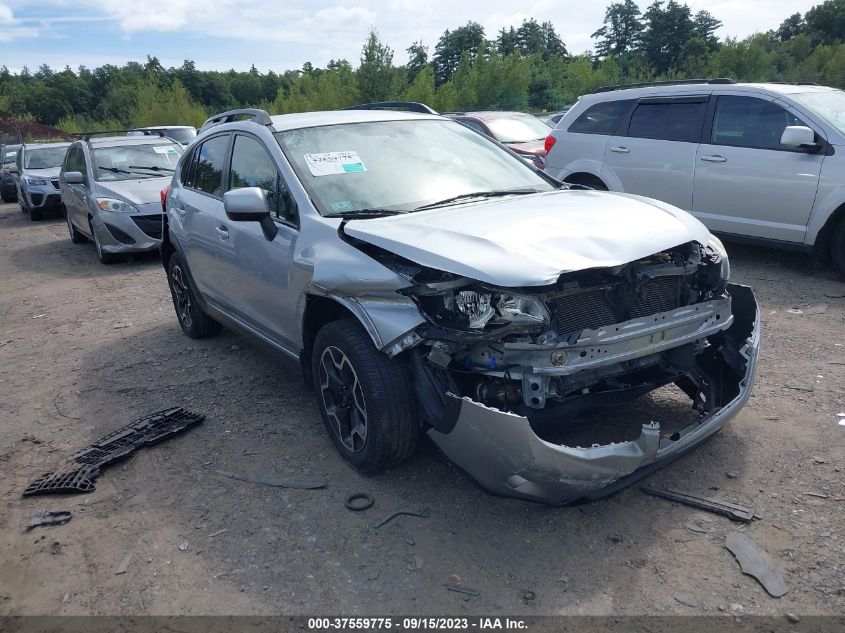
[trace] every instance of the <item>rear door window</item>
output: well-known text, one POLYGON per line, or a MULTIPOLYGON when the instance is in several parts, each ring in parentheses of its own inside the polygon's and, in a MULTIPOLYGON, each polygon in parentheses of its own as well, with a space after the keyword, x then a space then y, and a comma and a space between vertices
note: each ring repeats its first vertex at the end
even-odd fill
POLYGON ((218 197, 222 195, 223 177, 226 155, 230 139, 229 135, 222 135, 211 138, 203 143, 198 150, 195 172, 191 178, 191 186, 198 190, 218 197))
POLYGON ((612 135, 623 116, 627 113, 631 105, 631 100, 616 100, 595 104, 586 110, 569 126, 568 133, 579 133, 612 135))
POLYGON ((642 101, 638 104, 631 117, 627 136, 660 140, 667 140, 685 142, 698 142, 701 137, 702 128, 707 107, 707 100, 702 98, 694 100, 681 99, 675 100, 654 100, 642 101))

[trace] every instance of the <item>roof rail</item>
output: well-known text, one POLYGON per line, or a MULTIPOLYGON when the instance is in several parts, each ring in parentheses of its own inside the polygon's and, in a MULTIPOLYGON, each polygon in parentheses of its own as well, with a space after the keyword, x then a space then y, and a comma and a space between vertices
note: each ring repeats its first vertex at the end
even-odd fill
POLYGON ((674 80, 658 81, 624 84, 600 86, 592 91, 593 94, 633 88, 681 85, 708 84, 732 84, 736 82, 729 78, 715 78, 713 79, 696 79, 674 80))
MULTIPOLYGON (((92 131, 73 133, 72 136, 82 137, 84 141, 89 141, 91 136, 109 134, 113 134, 128 135, 129 132, 135 130, 104 130, 102 131, 92 131)), ((164 136, 163 133, 159 133, 160 136, 164 136)))
POLYGON ((375 110, 398 109, 405 109, 409 111, 427 114, 439 114, 434 110, 423 103, 406 101, 388 101, 384 102, 379 102, 360 104, 344 107, 343 110, 375 110))
POLYGON ((236 117, 245 116, 250 117, 250 121, 264 126, 268 126, 272 125, 272 120, 269 114, 265 110, 253 108, 245 108, 241 109, 237 109, 217 114, 207 119, 201 127, 199 132, 213 126, 234 121, 236 117))

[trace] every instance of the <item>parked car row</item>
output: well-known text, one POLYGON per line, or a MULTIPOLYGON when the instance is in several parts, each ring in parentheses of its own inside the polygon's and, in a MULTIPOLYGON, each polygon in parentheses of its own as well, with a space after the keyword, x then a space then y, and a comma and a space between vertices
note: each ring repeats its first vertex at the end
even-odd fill
POLYGON ((518 113, 464 112, 439 115, 423 104, 367 104, 343 110, 271 116, 261 109, 234 110, 211 117, 185 147, 156 135, 85 138, 70 144, 58 177, 72 241, 93 240, 103 263, 124 252, 160 248, 178 324, 189 338, 212 337, 223 325, 253 338, 296 364, 315 396, 326 430, 341 456, 361 472, 374 473, 407 459, 425 434, 454 462, 490 492, 555 504, 610 494, 686 453, 716 432, 746 404, 755 375, 760 335, 760 311, 751 289, 731 282, 728 253, 710 229, 785 244, 824 245, 837 263, 845 254, 845 221, 834 174, 845 140, 837 126, 845 117, 843 92, 822 88, 699 82, 605 90, 583 97, 551 129, 535 117, 518 113), (598 411, 625 411, 630 401, 672 384, 687 399, 691 414, 659 424, 632 419, 612 431, 595 421, 595 438, 573 439, 571 422, 598 411))

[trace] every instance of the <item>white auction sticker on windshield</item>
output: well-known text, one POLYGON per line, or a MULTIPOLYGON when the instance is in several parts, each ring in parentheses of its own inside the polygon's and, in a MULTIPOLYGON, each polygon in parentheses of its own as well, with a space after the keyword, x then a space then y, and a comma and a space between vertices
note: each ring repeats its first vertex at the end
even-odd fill
POLYGON ((325 153, 305 154, 305 158, 312 175, 317 176, 321 176, 337 174, 366 172, 367 170, 356 151, 339 151, 325 153))
POLYGON ((177 154, 175 147, 171 145, 164 146, 154 146, 153 148, 156 153, 163 154, 177 154))

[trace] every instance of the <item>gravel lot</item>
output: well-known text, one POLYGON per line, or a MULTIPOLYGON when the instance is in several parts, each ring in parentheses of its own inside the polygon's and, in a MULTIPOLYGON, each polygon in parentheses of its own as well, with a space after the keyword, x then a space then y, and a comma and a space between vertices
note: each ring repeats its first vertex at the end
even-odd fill
POLYGON ((426 444, 410 462, 378 477, 359 477, 336 454, 297 372, 230 332, 203 341, 191 341, 180 332, 157 255, 105 267, 96 261, 93 244, 72 245, 61 217, 31 224, 16 205, 0 205, 0 442, 0 614, 310 614, 319 613, 702 614, 845 614, 845 510, 845 429, 836 416, 845 409, 845 282, 801 256, 731 245, 734 279, 754 286, 763 312, 763 346, 757 383, 749 404, 725 430, 694 452, 651 477, 647 481, 754 505, 761 519, 742 529, 784 566, 788 595, 771 599, 752 577, 744 576, 723 542, 740 524, 628 489, 606 500, 564 509, 488 496, 426 444), (103 472, 90 495, 20 498, 31 479, 55 467, 65 455, 143 414, 179 404, 207 415, 206 423, 103 472), (326 481, 323 490, 285 490, 232 480, 217 473, 221 470, 265 478, 326 481), (75 515, 66 525, 23 531, 38 510, 67 510, 75 515), (354 514, 343 507, 346 495, 367 490, 377 500, 370 510, 354 514), (402 517, 377 530, 371 526, 395 511, 430 508, 430 518, 402 517), (479 591, 478 597, 447 591, 453 579, 479 591), (114 574, 129 552, 133 555, 125 574, 114 574))

